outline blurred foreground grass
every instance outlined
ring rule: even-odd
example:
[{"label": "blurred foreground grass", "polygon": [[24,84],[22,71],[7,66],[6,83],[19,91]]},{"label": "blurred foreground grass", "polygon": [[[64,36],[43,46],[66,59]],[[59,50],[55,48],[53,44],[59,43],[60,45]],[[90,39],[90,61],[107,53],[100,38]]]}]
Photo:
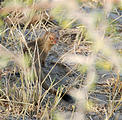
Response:
[{"label": "blurred foreground grass", "polygon": [[[0,46],[0,86],[0,103],[1,119],[8,119],[10,116],[18,118],[22,116],[24,120],[25,119],[35,118],[45,120],[53,119],[54,120],[66,119],[68,115],[70,115],[70,119],[85,120],[87,119],[86,114],[85,116],[86,111],[92,112],[96,112],[96,116],[104,116],[103,120],[108,120],[111,118],[115,119],[119,119],[120,112],[118,112],[121,107],[122,97],[121,93],[122,89],[122,83],[121,79],[122,69],[122,62],[121,52],[121,48],[117,50],[111,45],[117,41],[121,42],[121,38],[120,33],[116,29],[116,25],[121,26],[119,23],[116,24],[110,21],[107,17],[113,9],[117,9],[121,10],[121,1],[117,0],[109,1],[110,0],[103,1],[95,0],[81,1],[83,0],[76,1],[72,0],[67,2],[63,0],[59,1],[53,1],[49,3],[45,0],[44,4],[49,4],[49,12],[44,10],[49,19],[46,18],[46,22],[43,22],[44,17],[43,14],[37,14],[41,17],[35,24],[31,24],[28,29],[28,27],[33,17],[29,17],[25,15],[31,15],[33,16],[41,11],[40,9],[34,9],[37,4],[41,5],[43,2],[36,0],[25,0],[17,1],[19,0],[9,1],[5,0],[2,4],[2,8],[8,7],[7,8],[10,12],[7,11],[3,12],[0,10],[3,14],[0,15],[0,24],[1,28],[0,35],[0,43],[5,46],[5,50]],[[73,34],[72,30],[77,29],[78,31],[74,40],[73,41],[70,39],[71,44],[66,46],[72,48],[62,57],[67,64],[72,64],[77,66],[74,71],[79,75],[72,84],[76,83],[79,85],[78,89],[72,90],[72,94],[76,99],[76,104],[71,106],[72,112],[66,111],[62,106],[58,106],[60,99],[60,95],[63,89],[61,88],[57,90],[57,94],[51,102],[51,98],[46,98],[49,89],[43,93],[42,88],[38,81],[34,81],[33,73],[34,69],[28,72],[28,67],[33,58],[23,57],[22,45],[26,43],[27,34],[29,39],[33,39],[33,35],[36,39],[40,36],[35,32],[42,28],[47,30],[56,26],[60,28],[59,30],[66,30],[71,29],[69,34]],[[100,98],[91,97],[93,100],[89,99],[91,94],[96,92],[107,95],[107,100],[100,100]],[[101,81],[97,72],[98,71],[105,73],[102,76],[108,75],[107,72],[111,73],[108,79]],[[53,23],[48,25],[45,23],[50,22],[50,18],[58,21],[58,26],[54,25]],[[23,19],[22,19],[25,26],[21,29],[20,23],[18,21],[20,20],[21,16],[18,17],[18,14],[22,15]],[[7,15],[12,24],[8,25],[6,20],[4,24],[4,21]],[[103,109],[98,109],[101,104],[97,104],[101,101],[104,103]],[[20,73],[20,78],[16,77],[15,73],[16,71]],[[90,9],[91,12],[84,11],[85,7]],[[62,44],[69,40],[63,38]],[[91,119],[93,116],[89,114],[88,119]],[[14,81],[11,86],[11,79],[15,80]],[[16,19],[16,21],[12,21],[12,17]],[[14,61],[14,64],[10,65],[11,61]],[[24,8],[27,8],[26,11],[22,12]],[[16,9],[12,9],[12,4]],[[53,85],[53,81],[50,86],[51,88]],[[82,78],[78,77],[82,75]],[[29,9],[33,8],[32,11]],[[100,88],[98,88],[100,84]]]}]

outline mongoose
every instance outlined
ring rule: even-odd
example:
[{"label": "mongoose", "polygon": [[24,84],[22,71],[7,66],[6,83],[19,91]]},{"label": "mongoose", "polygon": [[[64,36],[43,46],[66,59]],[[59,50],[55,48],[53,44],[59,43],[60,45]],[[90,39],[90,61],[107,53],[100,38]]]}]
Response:
[{"label": "mongoose", "polygon": [[[28,48],[32,51],[34,51],[35,47],[37,46],[38,49],[35,54],[37,55],[34,56],[39,56],[37,54],[38,51],[39,52],[40,62],[41,66],[44,66],[45,65],[45,61],[46,57],[48,54],[48,53],[54,44],[56,44],[56,42],[58,39],[55,33],[47,32],[46,32],[42,38],[40,38],[36,41],[34,41],[27,43]],[[75,101],[70,95],[66,93],[67,94],[62,93],[61,95],[62,99],[70,103],[74,103]],[[38,77],[39,78],[40,78],[38,61],[35,60],[35,64],[36,70]],[[47,83],[46,84],[46,80],[42,85],[42,87],[46,90],[48,90],[49,87]],[[57,91],[55,88],[52,88],[48,91],[51,93],[55,95],[56,95]],[[44,73],[42,69],[41,70],[41,82],[45,77],[46,75]],[[26,47],[22,50],[24,50],[24,52],[28,52],[27,48]],[[38,57],[34,57],[36,58]]]},{"label": "mongoose", "polygon": [[[35,60],[36,62],[37,58],[39,52],[41,66],[45,66],[45,60],[48,54],[48,53],[54,44],[56,44],[57,40],[58,40],[58,36],[55,34],[50,32],[46,32],[43,36],[44,37],[38,38],[38,39],[27,43],[27,45],[30,50],[30,51],[34,52],[35,49]],[[27,47],[24,47],[23,49],[24,53],[28,52],[28,51]]]}]

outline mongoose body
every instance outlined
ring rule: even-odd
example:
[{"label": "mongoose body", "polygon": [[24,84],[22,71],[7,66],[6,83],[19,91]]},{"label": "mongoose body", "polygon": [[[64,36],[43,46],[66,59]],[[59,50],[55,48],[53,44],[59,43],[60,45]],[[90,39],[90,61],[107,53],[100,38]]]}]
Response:
[{"label": "mongoose body", "polygon": [[[43,81],[46,75],[44,73],[42,69],[41,67],[41,73],[39,73],[40,66],[41,65],[42,66],[46,65],[45,64],[45,60],[48,54],[48,53],[54,44],[56,44],[56,43],[58,39],[56,34],[55,33],[47,32],[46,32],[43,37],[31,42],[27,43],[27,45],[30,51],[33,51],[35,54],[35,65],[38,78],[41,79],[41,83]],[[74,103],[75,102],[74,100],[70,95],[66,93],[67,94],[62,93],[61,95],[62,99],[63,99],[68,102],[70,103]],[[42,87],[46,90],[48,90],[49,86],[46,82],[46,80],[42,85]],[[55,88],[52,88],[48,91],[51,93],[55,95],[56,95],[57,91]],[[28,51],[27,47],[24,47],[23,51],[28,53]],[[40,62],[39,60],[38,62],[38,57],[39,55],[39,58]],[[40,63],[40,64],[39,66],[39,61]]]}]

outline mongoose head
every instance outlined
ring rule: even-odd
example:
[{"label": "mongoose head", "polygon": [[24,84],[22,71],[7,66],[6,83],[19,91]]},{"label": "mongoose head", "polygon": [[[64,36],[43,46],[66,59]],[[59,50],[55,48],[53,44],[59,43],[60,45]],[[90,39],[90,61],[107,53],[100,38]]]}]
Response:
[{"label": "mongoose head", "polygon": [[49,34],[50,44],[54,44],[53,45],[57,43],[58,39],[58,37],[55,33],[51,33]]},{"label": "mongoose head", "polygon": [[50,45],[52,45],[56,44],[59,38],[59,35],[57,33],[49,32],[48,33],[48,41]]}]

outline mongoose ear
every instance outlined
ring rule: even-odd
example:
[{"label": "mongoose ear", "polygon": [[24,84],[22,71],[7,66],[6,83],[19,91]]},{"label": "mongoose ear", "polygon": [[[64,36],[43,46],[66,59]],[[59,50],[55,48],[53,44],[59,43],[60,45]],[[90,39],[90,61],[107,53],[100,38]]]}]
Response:
[{"label": "mongoose ear", "polygon": [[47,30],[45,33],[46,35],[50,33],[48,32]]},{"label": "mongoose ear", "polygon": [[45,38],[50,34],[48,33],[50,32],[46,31],[43,36],[43,38]]}]

